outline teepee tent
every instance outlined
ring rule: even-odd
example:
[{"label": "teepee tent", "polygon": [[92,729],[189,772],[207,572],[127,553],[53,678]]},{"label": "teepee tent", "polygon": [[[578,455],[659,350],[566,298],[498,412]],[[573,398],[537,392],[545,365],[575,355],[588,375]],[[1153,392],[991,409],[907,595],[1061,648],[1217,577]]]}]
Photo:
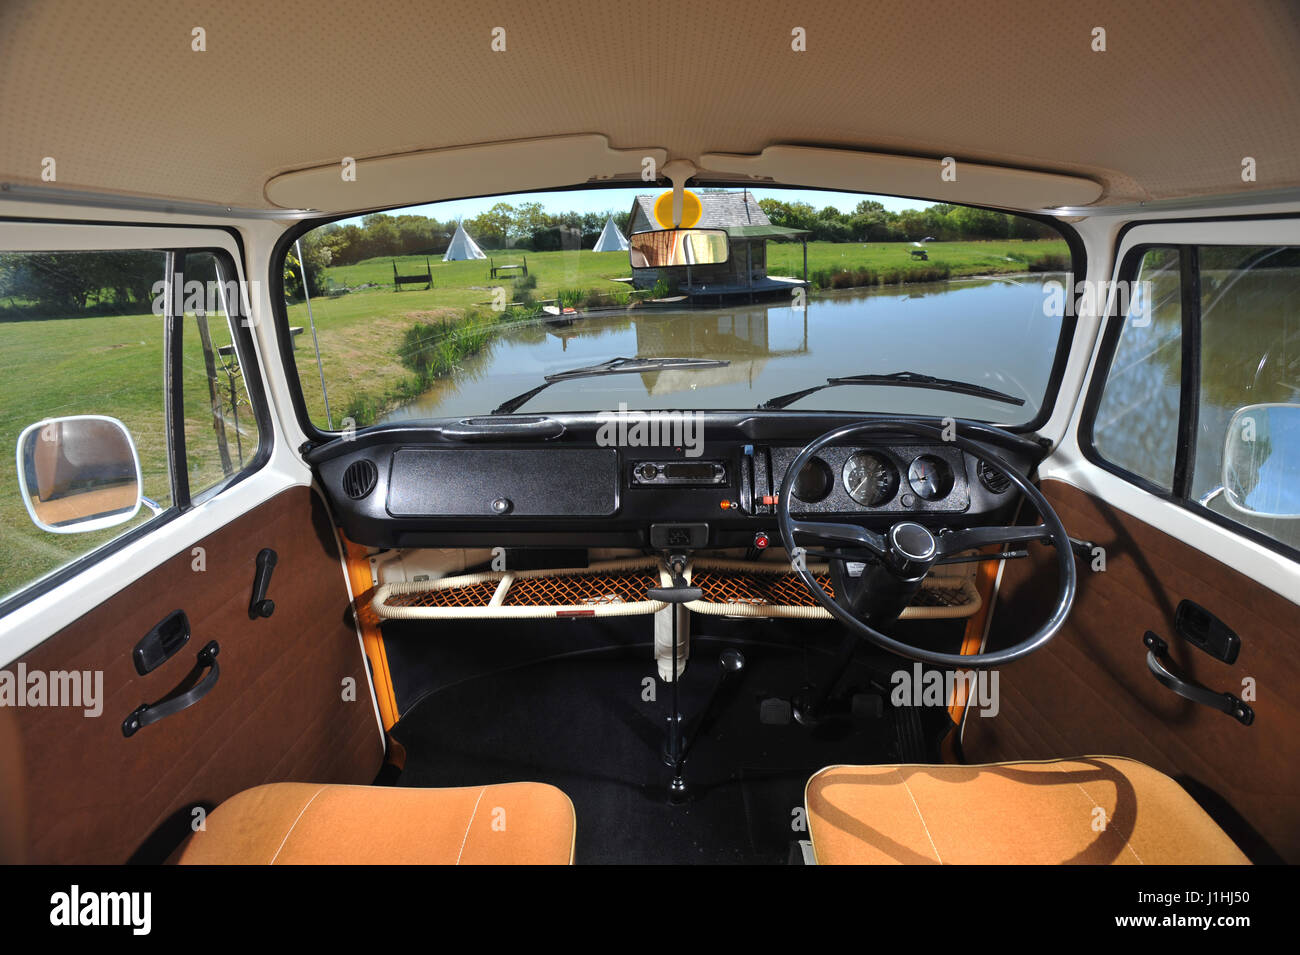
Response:
[{"label": "teepee tent", "polygon": [[628,242],[613,221],[612,215],[610,215],[593,249],[594,252],[627,251],[629,247]]},{"label": "teepee tent", "polygon": [[463,222],[458,222],[457,228],[443,257],[443,262],[486,258],[484,253],[464,229]]}]

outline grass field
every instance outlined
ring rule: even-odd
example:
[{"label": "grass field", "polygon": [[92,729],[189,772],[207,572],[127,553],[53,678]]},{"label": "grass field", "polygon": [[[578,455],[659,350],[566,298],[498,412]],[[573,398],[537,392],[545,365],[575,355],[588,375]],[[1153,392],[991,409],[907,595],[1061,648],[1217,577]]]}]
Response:
[{"label": "grass field", "polygon": [[[1033,262],[1049,255],[1068,256],[1065,240],[1000,241],[931,243],[927,247],[929,262],[911,258],[912,243],[808,243],[808,273],[838,269],[888,271],[901,270],[904,282],[908,273],[920,274],[946,266],[953,276],[1024,271]],[[491,253],[497,264],[522,262],[526,255],[530,273],[537,278],[536,298],[551,299],[559,289],[577,287],[616,291],[625,287],[611,280],[631,275],[626,252],[593,253],[595,252]],[[461,307],[490,299],[492,285],[510,286],[510,279],[490,280],[488,259],[443,263],[438,256],[428,256],[434,283],[433,293],[424,292],[421,286],[406,286],[402,296],[430,295],[426,303]],[[382,257],[328,269],[327,276],[331,284],[352,288],[371,283],[393,292],[393,257]],[[769,274],[802,276],[802,246],[796,242],[769,242],[767,248]],[[426,256],[403,256],[395,258],[402,275],[425,273]]]},{"label": "grass field", "polygon": [[[19,435],[27,425],[49,417],[83,414],[104,414],[121,419],[131,433],[140,459],[145,495],[166,508],[170,502],[163,396],[163,319],[144,314],[0,323],[0,354],[4,355],[5,373],[0,376],[0,446],[8,449],[0,469],[0,524],[4,529],[4,547],[0,549],[0,596],[7,593],[146,520],[151,514],[143,507],[132,524],[85,534],[51,534],[32,524],[20,495],[14,455]],[[222,479],[202,349],[190,317],[184,337],[185,415],[191,490],[194,494]],[[239,407],[245,461],[257,447],[257,429],[247,406]],[[230,334],[223,318],[208,320],[214,349],[230,343]],[[236,436],[232,427],[225,427],[230,453],[237,463]]]},{"label": "grass field", "polygon": [[[20,498],[12,456],[19,433],[28,424],[50,416],[95,413],[121,418],[130,430],[140,452],[146,495],[164,505],[169,503],[162,386],[162,321],[147,314],[0,323],[0,355],[4,355],[4,374],[0,376],[0,441],[9,451],[8,463],[0,467],[0,516],[7,546],[0,550],[0,594],[6,593],[122,532],[120,528],[83,535],[53,535],[33,526]],[[335,286],[382,286],[313,300],[312,309],[336,428],[348,414],[362,427],[395,404],[415,396],[426,386],[402,359],[403,337],[417,324],[438,327],[453,356],[476,346],[502,322],[519,320],[520,313],[498,314],[487,307],[493,284],[512,288],[511,281],[491,282],[486,260],[446,263],[431,257],[435,288],[392,291],[392,259],[380,258],[328,271]],[[1020,272],[1042,256],[1067,254],[1064,241],[931,243],[929,262],[913,262],[909,244],[808,244],[810,276],[877,279],[933,278],[937,268],[952,276]],[[626,292],[626,286],[611,280],[630,274],[626,253],[583,252],[526,253],[537,286],[528,293],[538,301],[553,299],[563,290]],[[202,355],[190,318],[185,337],[186,425],[191,451],[191,484],[197,491],[221,478]],[[288,306],[290,324],[304,327],[295,355],[307,405],[315,422],[327,423],[305,303]],[[801,246],[774,242],[768,245],[770,274],[802,275]],[[257,441],[251,415],[241,411],[246,456]],[[223,321],[209,322],[216,347],[230,342]],[[424,266],[423,255],[398,259],[404,275]],[[494,255],[498,262],[522,260],[522,254]],[[226,428],[231,454],[235,453],[235,433]]]}]

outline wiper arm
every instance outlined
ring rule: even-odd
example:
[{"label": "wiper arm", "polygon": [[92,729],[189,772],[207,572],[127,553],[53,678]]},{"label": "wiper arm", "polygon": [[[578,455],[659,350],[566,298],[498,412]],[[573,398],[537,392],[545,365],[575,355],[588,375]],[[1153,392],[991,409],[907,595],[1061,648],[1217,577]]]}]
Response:
[{"label": "wiper arm", "polygon": [[906,371],[885,374],[865,374],[828,378],[826,383],[773,398],[760,405],[759,409],[781,409],[809,395],[827,388],[842,385],[861,385],[911,387],[979,397],[1019,406],[1025,405],[1025,400],[981,385]]},{"label": "wiper arm", "polygon": [[507,400],[490,413],[494,415],[512,413],[549,386],[561,381],[617,374],[635,373],[650,370],[663,370],[687,368],[722,367],[730,364],[729,360],[693,358],[636,358],[618,357],[598,364],[586,366],[546,375],[541,385]]}]

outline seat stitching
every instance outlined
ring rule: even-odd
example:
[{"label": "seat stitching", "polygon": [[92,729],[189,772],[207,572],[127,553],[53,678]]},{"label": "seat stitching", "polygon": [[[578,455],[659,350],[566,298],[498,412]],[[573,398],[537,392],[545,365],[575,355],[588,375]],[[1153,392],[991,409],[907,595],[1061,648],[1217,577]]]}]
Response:
[{"label": "seat stitching", "polygon": [[472,824],[482,797],[486,790],[486,786],[481,788],[468,822],[455,865],[459,865],[464,849],[466,845]]},{"label": "seat stitching", "polygon": [[895,766],[895,772],[899,777],[913,803],[916,812],[938,861],[940,865],[944,864],[925,821],[923,815],[906,779],[898,768]]},{"label": "seat stitching", "polygon": [[[1085,796],[1092,804],[1096,808],[1102,809],[1103,815],[1105,815],[1105,811],[1087,791],[1077,780],[1074,784]],[[1141,858],[1132,845],[1130,839],[1126,838],[1124,844],[1134,856],[1140,865],[1145,865],[1145,863]],[[1056,767],[1058,771],[1064,774],[1065,770],[1059,763]],[[1109,826],[1111,819],[1107,817],[1107,825]]]},{"label": "seat stitching", "polygon": [[278,857],[292,832],[302,817],[315,799],[323,790],[326,786],[322,784],[302,808],[292,824],[286,832],[280,844],[272,858],[267,864],[272,866]]}]

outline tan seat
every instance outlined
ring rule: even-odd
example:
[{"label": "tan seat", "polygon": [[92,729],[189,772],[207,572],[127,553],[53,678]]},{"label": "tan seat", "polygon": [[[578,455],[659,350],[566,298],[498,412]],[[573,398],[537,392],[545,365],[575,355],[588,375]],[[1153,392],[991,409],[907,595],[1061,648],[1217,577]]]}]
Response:
[{"label": "tan seat", "polygon": [[443,789],[281,783],[256,787],[231,796],[207,817],[205,830],[193,834],[178,854],[180,864],[570,864],[573,858],[575,819],[572,803],[561,790],[542,783],[518,783]]},{"label": "tan seat", "polygon": [[1113,757],[1086,757],[1038,762],[1009,762],[976,766],[938,765],[832,766],[815,774],[805,788],[809,831],[817,864],[1250,864],[1233,842],[1174,780],[1138,761]]}]

